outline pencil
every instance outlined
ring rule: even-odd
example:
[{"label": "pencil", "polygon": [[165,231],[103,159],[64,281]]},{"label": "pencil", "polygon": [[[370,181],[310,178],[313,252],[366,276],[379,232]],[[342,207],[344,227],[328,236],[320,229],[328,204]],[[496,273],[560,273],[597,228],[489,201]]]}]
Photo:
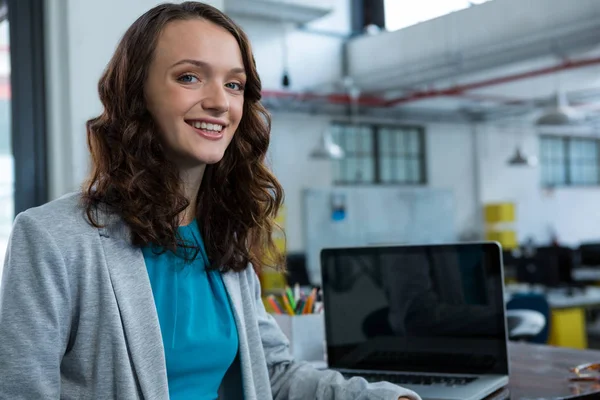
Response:
[{"label": "pencil", "polygon": [[305,299],[300,299],[297,303],[295,310],[295,314],[298,315],[302,314],[305,303]]},{"label": "pencil", "polygon": [[313,306],[317,292],[316,288],[311,291],[311,293],[306,302],[303,312],[303,314],[309,314],[313,313]]},{"label": "pencil", "polygon": [[284,306],[289,315],[294,315],[294,309],[292,308],[287,296],[282,296]]},{"label": "pencil", "polygon": [[300,286],[297,282],[294,287],[294,299],[297,304],[299,302],[301,298],[301,293]]},{"label": "pencil", "polygon": [[275,297],[273,295],[269,295],[267,298],[267,300],[275,312],[275,313],[279,314],[283,314],[283,313],[276,301]]},{"label": "pencil", "polygon": [[291,308],[294,309],[296,308],[296,302],[294,298],[294,294],[293,294],[291,289],[288,285],[285,290],[285,294],[287,295]]}]

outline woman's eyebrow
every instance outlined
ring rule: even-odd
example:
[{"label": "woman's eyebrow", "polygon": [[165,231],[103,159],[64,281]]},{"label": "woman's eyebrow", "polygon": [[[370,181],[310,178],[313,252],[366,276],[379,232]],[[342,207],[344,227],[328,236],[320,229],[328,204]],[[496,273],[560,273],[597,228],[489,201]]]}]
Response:
[{"label": "woman's eyebrow", "polygon": [[[210,64],[206,62],[200,60],[190,59],[182,59],[171,66],[171,68],[184,64],[190,64],[200,68],[209,69],[211,68]],[[230,73],[239,74],[245,74],[245,69],[242,67],[235,67],[230,70]]]}]

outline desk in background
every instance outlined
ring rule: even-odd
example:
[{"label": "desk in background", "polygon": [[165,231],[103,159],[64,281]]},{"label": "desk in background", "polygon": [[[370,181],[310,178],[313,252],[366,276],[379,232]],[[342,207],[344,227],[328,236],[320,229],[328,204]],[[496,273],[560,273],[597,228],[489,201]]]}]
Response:
[{"label": "desk in background", "polygon": [[572,277],[574,281],[579,282],[594,282],[592,283],[600,282],[600,267],[580,267],[572,270]]}]

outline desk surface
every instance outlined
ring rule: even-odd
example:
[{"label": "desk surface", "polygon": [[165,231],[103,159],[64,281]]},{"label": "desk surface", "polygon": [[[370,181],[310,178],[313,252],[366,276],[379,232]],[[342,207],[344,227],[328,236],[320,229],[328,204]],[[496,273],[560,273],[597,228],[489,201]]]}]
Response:
[{"label": "desk surface", "polygon": [[516,285],[507,285],[505,291],[505,300],[509,301],[513,295],[520,293],[527,293],[531,292],[544,294],[551,308],[556,309],[563,308],[586,307],[597,307],[600,303],[600,287],[587,287],[583,289],[575,289],[572,295],[568,295],[566,289],[549,289],[546,291],[540,288],[530,288],[526,285]]},{"label": "desk surface", "polygon": [[[569,368],[587,362],[600,362],[600,351],[590,350],[585,351],[539,345],[515,343],[509,343],[510,370],[509,400],[553,399],[598,391],[600,394],[600,383],[593,384],[587,383],[574,383],[567,380],[570,375]],[[487,399],[494,399],[506,398],[505,393],[499,396],[492,396]]]},{"label": "desk surface", "polygon": [[596,287],[588,287],[582,290],[577,290],[571,295],[567,295],[565,290],[551,290],[547,295],[548,302],[552,308],[590,307],[597,306],[600,304],[600,288]]},{"label": "desk surface", "polygon": [[[565,348],[509,342],[510,379],[508,387],[486,398],[486,400],[550,400],[568,398],[577,394],[597,393],[600,399],[600,382],[595,384],[578,382],[579,383],[570,382],[568,378],[572,376],[568,369],[577,365],[590,362],[600,362],[600,351],[594,350],[576,350]],[[312,364],[319,369],[326,368],[326,364],[323,360]]]},{"label": "desk surface", "polygon": [[587,282],[595,282],[600,281],[600,267],[580,267],[572,270],[572,277],[574,281]]}]

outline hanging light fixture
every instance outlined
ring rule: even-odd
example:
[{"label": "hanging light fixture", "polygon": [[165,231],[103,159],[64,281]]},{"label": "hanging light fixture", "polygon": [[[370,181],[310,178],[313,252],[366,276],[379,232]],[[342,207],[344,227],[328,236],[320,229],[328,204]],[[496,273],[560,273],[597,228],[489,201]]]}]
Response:
[{"label": "hanging light fixture", "polygon": [[524,138],[524,132],[529,129],[531,129],[526,126],[517,126],[512,129],[516,139],[515,141],[516,143],[515,149],[511,156],[507,159],[506,164],[512,167],[534,167],[538,165],[538,160],[536,156],[531,156],[526,154],[522,149]]},{"label": "hanging light fixture", "polygon": [[[316,148],[311,152],[310,157],[314,159],[320,159],[339,160],[345,158],[345,152],[339,145],[334,142],[331,132],[327,129],[322,134]],[[344,84],[351,100],[350,119],[352,125],[356,125],[356,115],[358,115],[358,101],[360,97],[360,90],[354,85],[352,80],[347,76],[344,80]]]},{"label": "hanging light fixture", "polygon": [[333,139],[330,130],[325,130],[322,134],[320,138],[319,142],[316,148],[310,153],[310,157],[314,159],[318,159],[337,160],[344,158],[345,155],[343,149],[333,141]]},{"label": "hanging light fixture", "polygon": [[508,159],[507,164],[511,166],[520,167],[533,167],[537,166],[538,162],[537,157],[533,156],[528,156],[522,152],[520,146],[517,146],[513,155]]},{"label": "hanging light fixture", "polygon": [[582,122],[584,116],[576,110],[569,106],[565,93],[561,91],[557,91],[557,92],[552,105],[536,120],[535,124],[539,127],[545,127],[570,126],[577,125]]}]

